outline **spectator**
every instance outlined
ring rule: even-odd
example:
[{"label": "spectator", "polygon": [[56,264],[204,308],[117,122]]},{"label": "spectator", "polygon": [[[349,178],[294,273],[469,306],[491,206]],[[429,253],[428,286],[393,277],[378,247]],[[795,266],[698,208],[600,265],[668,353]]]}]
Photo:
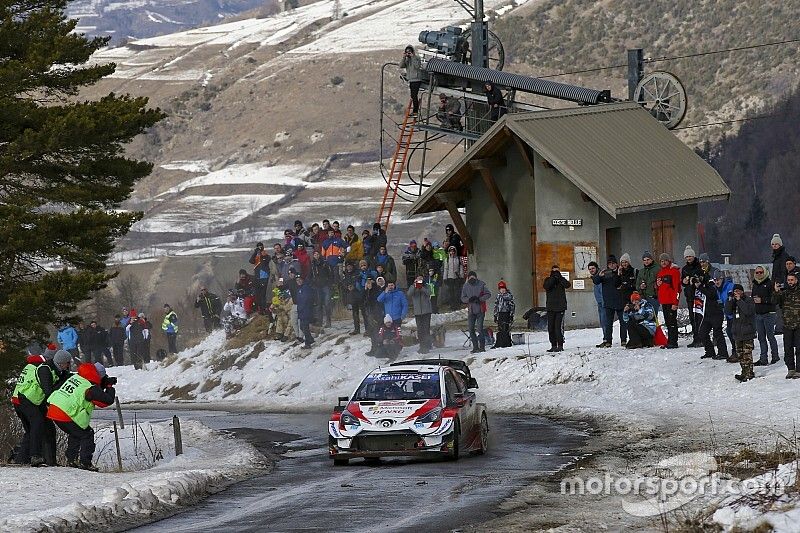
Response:
[{"label": "spectator", "polygon": [[650,303],[637,292],[633,292],[630,297],[630,302],[626,304],[623,310],[623,321],[620,326],[626,328],[629,340],[625,347],[628,349],[635,349],[653,346],[653,338],[656,328],[654,311]]},{"label": "spectator", "polygon": [[487,288],[484,282],[478,279],[476,272],[470,271],[467,276],[467,282],[463,285],[460,298],[462,303],[467,304],[468,314],[468,328],[473,348],[471,353],[477,353],[485,351],[484,321],[486,309],[486,301],[491,297],[491,293]]},{"label": "spectator", "polygon": [[546,307],[548,319],[548,333],[551,346],[548,352],[558,352],[563,351],[564,337],[564,317],[567,307],[567,301],[565,289],[569,288],[570,284],[562,275],[558,264],[551,266],[551,273],[549,277],[544,280],[543,287],[546,293]]},{"label": "spectator", "polygon": [[355,229],[352,225],[348,225],[346,232],[343,239],[347,245],[349,250],[346,255],[346,260],[355,263],[360,262],[365,256],[363,242],[355,231]]},{"label": "spectator", "polygon": [[[787,273],[786,266],[786,260],[790,257],[785,248],[780,234],[775,233],[771,239],[772,261],[771,278],[773,282],[777,283],[782,287],[786,282],[786,277]],[[776,335],[782,334],[783,330],[782,310],[776,307],[776,326],[775,331]]]},{"label": "spectator", "polygon": [[800,274],[800,268],[798,268],[796,260],[794,256],[788,256],[786,260],[786,276],[790,273]]},{"label": "spectator", "polygon": [[442,306],[448,306],[450,311],[454,311],[460,307],[460,295],[463,283],[462,268],[461,260],[457,253],[456,247],[451,245],[448,250],[448,254],[443,266],[443,283]]},{"label": "spectator", "polygon": [[699,328],[699,336],[702,340],[704,347],[704,355],[700,358],[709,358],[723,360],[729,357],[724,333],[722,328],[724,313],[724,305],[718,290],[722,287],[723,278],[722,273],[716,269],[713,273],[713,278],[708,280],[704,277],[695,278],[696,289],[702,293],[704,302],[702,318]]},{"label": "spectator", "polygon": [[[258,242],[255,249],[251,255],[249,263],[253,265],[253,276],[255,279],[255,286],[254,295],[256,304],[260,312],[263,313],[267,307],[266,302],[266,295],[271,273],[270,271],[271,259],[268,251],[264,249],[263,243]],[[207,331],[210,331],[207,326]]]},{"label": "spectator", "polygon": [[83,347],[83,361],[89,363],[102,362],[102,352],[104,345],[104,340],[98,338],[100,334],[96,320],[91,320],[89,326],[83,329],[82,337]]},{"label": "spectator", "polygon": [[445,241],[447,245],[448,251],[450,247],[454,247],[456,250],[456,256],[465,256],[465,247],[460,235],[454,231],[454,228],[452,224],[447,224],[445,227],[446,238]]},{"label": "spectator", "polygon": [[294,250],[294,257],[297,261],[300,275],[305,279],[309,278],[310,272],[310,268],[311,258],[308,254],[306,250],[305,243],[300,243]]},{"label": "spectator", "polygon": [[400,67],[406,70],[406,78],[409,83],[411,101],[412,103],[412,111],[410,116],[417,117],[419,110],[419,93],[420,87],[425,78],[424,71],[420,59],[416,54],[413,46],[409,45],[404,50],[403,59],[401,60]]},{"label": "spectator", "polygon": [[[599,324],[601,328],[605,328],[605,311],[602,292],[603,288],[602,284],[593,284],[593,290],[598,309],[598,314]],[[588,271],[592,279],[600,273],[599,264],[592,260],[587,266]]]},{"label": "spectator", "polygon": [[335,232],[332,228],[327,231],[328,237],[323,241],[322,248],[322,255],[335,272],[335,270],[342,261],[342,252],[346,252],[347,245],[343,239],[335,236]]},{"label": "spectator", "polygon": [[222,321],[227,339],[233,336],[245,325],[247,318],[247,314],[244,308],[244,304],[243,299],[238,297],[232,290],[228,295],[227,300],[223,307],[223,316]]},{"label": "spectator", "polygon": [[174,312],[169,304],[164,304],[164,316],[161,327],[167,338],[168,346],[168,350],[170,354],[174,354],[178,353],[177,346],[177,335],[179,328],[177,314]]},{"label": "spectator", "polygon": [[292,310],[293,302],[290,291],[284,288],[284,278],[279,278],[276,287],[273,288],[273,295],[271,303],[272,314],[275,318],[274,339],[280,341],[290,341],[296,338],[296,336],[290,320],[290,315]]},{"label": "spectator", "polygon": [[[397,271],[394,259],[387,253],[386,243],[379,246],[377,255],[375,257],[374,263],[379,275],[383,275],[389,282],[389,278],[396,282],[397,278]],[[377,270],[378,265],[383,265],[384,270],[384,274]],[[384,275],[388,273],[388,277]]]},{"label": "spectator", "polygon": [[370,237],[370,244],[369,248],[370,252],[369,256],[373,259],[372,264],[374,267],[375,263],[374,258],[379,253],[381,248],[385,250],[388,242],[386,233],[384,229],[382,229],[380,223],[375,222],[373,225],[372,235]]},{"label": "spectator", "polygon": [[439,276],[433,268],[429,268],[427,275],[423,280],[423,282],[428,289],[431,296],[431,301],[432,311],[435,315],[439,313],[438,300],[441,283],[439,279]]},{"label": "spectator", "polygon": [[[727,301],[733,290],[734,283],[730,277],[724,277],[720,276],[720,280],[715,278],[715,285],[717,289],[718,298],[721,303],[724,310]],[[726,313],[724,313],[725,323],[726,323],[725,330],[726,335],[730,341],[731,345],[730,355],[727,362],[735,363],[738,362],[735,350],[736,350],[731,328],[733,316]]]},{"label": "spectator", "polygon": [[659,303],[662,308],[665,323],[668,333],[668,341],[665,347],[669,349],[678,348],[678,335],[677,312],[679,300],[681,283],[680,277],[681,275],[680,271],[673,265],[669,254],[662,253],[659,258],[661,268],[657,275],[656,285]]},{"label": "spectator", "polygon": [[692,342],[687,346],[690,348],[702,347],[702,341],[698,338],[699,325],[699,321],[702,317],[694,312],[695,288],[693,278],[702,274],[702,270],[691,245],[687,245],[684,251],[685,264],[681,270],[681,282],[683,287],[683,291],[689,311],[691,330],[692,328]]},{"label": "spectator", "polygon": [[310,244],[308,238],[311,234],[310,230],[304,228],[301,220],[295,220],[293,225],[294,229],[294,233],[297,238],[301,238],[306,244]]},{"label": "spectator", "polygon": [[142,330],[143,342],[141,348],[141,353],[142,359],[145,364],[151,361],[150,353],[152,324],[143,313],[139,313],[138,319],[142,326]]},{"label": "spectator", "polygon": [[616,315],[619,318],[621,346],[625,346],[627,339],[627,332],[623,320],[623,315],[624,303],[622,299],[621,292],[619,288],[621,284],[619,274],[619,267],[615,255],[608,255],[607,268],[603,270],[592,278],[594,285],[602,285],[603,300],[604,304],[605,320],[603,327],[603,341],[596,347],[603,348],[612,347],[613,323]]},{"label": "spectator", "polygon": [[777,304],[783,314],[784,324],[783,338],[784,346],[784,361],[788,370],[786,379],[800,379],[800,372],[797,372],[800,361],[800,289],[798,289],[798,275],[793,273],[786,276],[786,283],[782,286],[776,282],[775,287]]},{"label": "spectator", "polygon": [[379,287],[381,291],[382,292],[386,287],[386,281],[384,277],[380,276],[378,276],[375,281],[378,288]]},{"label": "spectator", "polygon": [[310,349],[314,342],[310,329],[310,324],[313,319],[314,297],[314,291],[312,287],[305,285],[302,277],[297,274],[295,281],[297,285],[295,301],[297,305],[297,316],[300,330],[304,336],[304,343],[302,347],[305,349]]},{"label": "spectator", "polygon": [[124,306],[121,310],[122,315],[120,321],[120,325],[124,328],[126,328],[129,322],[130,318],[130,312],[128,308]]},{"label": "spectator", "polygon": [[498,327],[498,332],[496,337],[496,341],[492,348],[499,348],[510,347],[512,344],[510,329],[514,319],[515,307],[515,303],[513,295],[504,280],[498,281],[498,293],[495,299],[493,312],[494,320]]},{"label": "spectator", "polygon": [[212,330],[220,327],[220,313],[222,309],[222,303],[217,295],[208,291],[207,287],[201,287],[200,292],[195,301],[194,307],[200,309],[204,325],[206,332],[211,333]]},{"label": "spectator", "polygon": [[631,259],[629,253],[624,253],[620,256],[619,265],[619,288],[624,305],[630,302],[630,297],[636,290],[636,279],[638,275],[638,271],[631,265]]},{"label": "spectator", "polygon": [[345,272],[343,278],[343,282],[346,305],[351,309],[353,322],[353,331],[350,332],[351,335],[357,335],[361,333],[361,322],[360,318],[363,317],[366,330],[366,321],[367,323],[366,311],[363,305],[363,286],[361,280],[361,271],[354,271],[353,263],[347,262]]},{"label": "spectator", "polygon": [[[406,281],[409,288],[413,285],[416,278],[422,275],[424,267],[420,249],[418,248],[416,240],[411,240],[407,248],[402,256],[402,262],[405,267],[406,273]],[[376,260],[380,261],[383,255],[379,253],[379,255]]]},{"label": "spectator", "polygon": [[68,352],[76,359],[78,358],[78,334],[75,328],[70,324],[65,322],[58,331],[57,339],[62,349]]},{"label": "spectator", "polygon": [[372,356],[392,359],[397,357],[401,351],[403,346],[399,325],[395,322],[388,313],[384,318],[383,325],[378,331],[373,348],[366,354]]},{"label": "spectator", "polygon": [[142,369],[145,361],[145,346],[146,336],[145,332],[146,326],[145,322],[141,321],[138,316],[134,317],[132,316],[127,328],[128,343],[131,357],[131,362],[135,369]]},{"label": "spectator", "polygon": [[113,326],[109,330],[109,341],[112,351],[114,362],[116,366],[122,366],[124,363],[124,344],[127,337],[126,336],[125,328],[121,324],[121,319],[120,315],[115,315]]},{"label": "spectator", "polygon": [[373,239],[370,231],[366,229],[362,231],[361,241],[363,250],[363,258],[371,258],[375,255],[372,251],[372,243]]},{"label": "spectator", "polygon": [[715,278],[719,270],[710,263],[709,255],[706,253],[701,253],[699,257],[699,262],[702,274],[700,274],[704,277],[703,282],[705,283]]},{"label": "spectator", "polygon": [[637,291],[643,298],[649,302],[654,312],[654,316],[657,316],[660,308],[657,296],[656,283],[658,268],[654,261],[653,255],[649,251],[645,251],[642,256],[643,267],[637,272],[636,283]]},{"label": "spectator", "polygon": [[79,351],[85,362],[87,357],[90,357],[89,350],[87,343],[87,337],[91,336],[93,332],[87,332],[88,326],[84,325],[85,322],[79,321],[76,328],[78,335],[78,343]]},{"label": "spectator", "polygon": [[484,88],[485,94],[487,99],[487,103],[490,109],[490,121],[495,122],[501,118],[507,111],[506,103],[499,88],[492,81],[486,81]]},{"label": "spectator", "polygon": [[[244,269],[239,269],[239,277],[235,285],[236,294],[243,299],[243,305],[245,310],[248,315],[253,313],[255,301],[254,296],[254,286],[253,277],[248,274]],[[272,268],[272,258],[270,261],[270,268]],[[272,275],[272,271],[270,271],[270,275]]]},{"label": "spectator", "polygon": [[363,301],[362,305],[365,312],[365,335],[374,339],[383,317],[383,307],[382,303],[378,302],[378,296],[382,293],[382,289],[378,285],[371,275],[366,277],[363,295]]},{"label": "spectator", "polygon": [[402,324],[402,319],[408,314],[408,302],[404,293],[396,289],[395,283],[387,281],[385,290],[377,297],[377,301],[383,304],[385,315],[389,315],[398,327]]},{"label": "spectator", "polygon": [[[751,294],[755,307],[755,323],[760,350],[760,358],[753,366],[764,366],[775,363],[779,360],[777,340],[774,333],[776,322],[775,302],[773,298],[774,285],[764,266],[760,265],[755,268]],[[768,359],[768,345],[772,355],[771,363]]]},{"label": "spectator", "polygon": [[734,339],[736,343],[736,352],[741,368],[741,373],[734,376],[738,381],[745,382],[754,378],[753,363],[752,355],[756,333],[754,322],[755,306],[751,298],[745,295],[742,285],[735,284],[733,290],[733,297],[728,299],[726,303],[726,312],[733,316],[732,329]]},{"label": "spectator", "polygon": [[311,265],[311,273],[310,282],[316,296],[316,314],[315,321],[326,327],[331,327],[332,309],[332,303],[331,296],[334,279],[333,269],[328,261],[324,260],[319,252],[314,251]]},{"label": "spectator", "polygon": [[433,247],[432,243],[426,238],[419,253],[420,261],[420,271],[418,275],[425,276],[429,268],[433,268],[437,271],[439,270],[439,266],[434,258]]},{"label": "spectator", "polygon": [[419,343],[419,354],[428,354],[432,346],[432,341],[430,331],[430,325],[432,310],[430,289],[424,284],[422,276],[419,276],[413,280],[408,289],[407,295],[412,304],[417,330],[417,336]]},{"label": "spectator", "polygon": [[464,130],[461,123],[461,103],[457,98],[448,96],[443,93],[439,95],[439,106],[436,116],[443,128],[450,129],[460,131]]},{"label": "spectator", "polygon": [[442,272],[443,265],[447,256],[447,252],[443,249],[438,241],[433,241],[432,245],[433,263],[428,265],[428,269],[432,267],[436,270],[437,274],[441,274]]},{"label": "spectator", "polygon": [[311,228],[312,230],[310,238],[315,251],[321,251],[322,247],[322,243],[327,237],[327,232],[323,232],[318,224],[314,223]]}]

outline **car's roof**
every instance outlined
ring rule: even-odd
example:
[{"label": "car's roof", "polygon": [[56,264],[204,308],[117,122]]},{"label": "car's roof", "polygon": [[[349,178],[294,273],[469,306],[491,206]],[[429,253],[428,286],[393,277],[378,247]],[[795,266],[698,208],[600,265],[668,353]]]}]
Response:
[{"label": "car's roof", "polygon": [[370,375],[377,374],[400,373],[407,373],[411,372],[416,373],[438,373],[442,367],[437,365],[412,365],[382,366],[377,368],[370,372]]}]

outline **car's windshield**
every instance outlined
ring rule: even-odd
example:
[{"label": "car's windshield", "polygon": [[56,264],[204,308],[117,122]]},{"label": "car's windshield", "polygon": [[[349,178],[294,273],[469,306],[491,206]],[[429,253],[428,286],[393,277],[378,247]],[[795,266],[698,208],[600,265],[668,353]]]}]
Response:
[{"label": "car's windshield", "polygon": [[440,397],[440,391],[439,374],[430,372],[420,373],[410,372],[412,373],[388,373],[368,376],[362,383],[353,398],[356,401],[408,400],[421,399],[431,399]]}]

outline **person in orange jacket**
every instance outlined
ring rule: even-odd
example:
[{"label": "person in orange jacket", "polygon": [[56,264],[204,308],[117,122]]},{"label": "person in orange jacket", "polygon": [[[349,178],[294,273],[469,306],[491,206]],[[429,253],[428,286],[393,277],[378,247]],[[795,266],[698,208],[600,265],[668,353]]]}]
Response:
[{"label": "person in orange jacket", "polygon": [[95,407],[106,407],[114,403],[116,378],[108,377],[102,364],[83,363],[78,368],[78,373],[72,376],[50,395],[47,417],[55,422],[58,427],[68,435],[68,442],[66,454],[69,466],[97,472],[97,467],[92,464],[92,458],[95,450],[94,431],[90,426],[92,412]]}]

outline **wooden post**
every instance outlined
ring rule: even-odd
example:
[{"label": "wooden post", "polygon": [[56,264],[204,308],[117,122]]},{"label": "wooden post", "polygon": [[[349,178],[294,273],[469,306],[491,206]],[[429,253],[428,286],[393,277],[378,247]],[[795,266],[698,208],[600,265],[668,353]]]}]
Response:
[{"label": "wooden post", "polygon": [[118,418],[120,429],[125,429],[125,427],[121,410],[121,406],[118,397],[115,397],[115,402]]},{"label": "wooden post", "polygon": [[117,458],[118,466],[118,471],[122,473],[122,467],[121,452],[118,432],[117,425],[116,421],[114,421],[113,425],[115,441]]},{"label": "wooden post", "polygon": [[182,440],[179,417],[175,416],[173,416],[173,425],[175,445],[175,450],[176,456],[183,454],[182,445]]}]

